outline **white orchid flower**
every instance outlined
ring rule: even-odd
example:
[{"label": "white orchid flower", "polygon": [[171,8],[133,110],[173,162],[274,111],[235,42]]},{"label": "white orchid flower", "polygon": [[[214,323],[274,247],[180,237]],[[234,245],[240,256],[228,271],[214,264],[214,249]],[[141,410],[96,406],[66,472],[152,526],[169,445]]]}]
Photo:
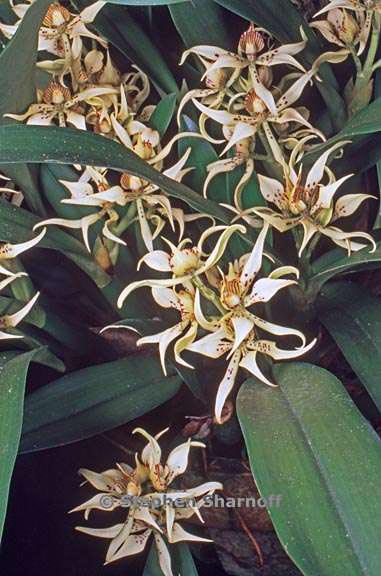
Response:
[{"label": "white orchid flower", "polygon": [[[365,239],[371,246],[373,252],[376,248],[375,240],[370,235],[364,232],[345,232],[332,224],[341,218],[347,217],[353,214],[365,200],[373,197],[368,194],[348,194],[341,197],[335,202],[334,195],[338,189],[352,174],[343,177],[337,180],[334,175],[326,166],[330,155],[336,150],[343,147],[347,142],[339,142],[330,148],[319,157],[313,165],[304,179],[302,165],[297,173],[294,166],[295,149],[291,157],[289,164],[284,166],[284,184],[273,178],[258,174],[261,192],[265,199],[276,206],[277,210],[265,207],[254,208],[253,212],[270,224],[280,232],[284,232],[298,226],[302,226],[304,234],[299,249],[300,257],[314,235],[319,234],[326,236],[339,246],[347,249],[348,254],[363,248],[367,245],[352,239]],[[328,174],[328,181],[323,184],[323,177]]]},{"label": "white orchid flower", "polygon": [[108,94],[117,94],[115,87],[101,87],[89,88],[73,96],[68,88],[62,84],[54,81],[51,81],[43,92],[42,98],[43,102],[30,105],[27,111],[22,114],[5,114],[5,116],[22,122],[26,120],[26,124],[43,125],[51,125],[55,119],[62,128],[68,123],[79,129],[86,130],[86,118],[79,105],[82,103],[91,103],[98,97]]},{"label": "white orchid flower", "polygon": [[[246,233],[246,229],[240,225],[233,225],[231,226],[215,226],[211,227],[203,233],[197,245],[189,247],[191,243],[190,239],[185,239],[177,246],[173,245],[168,239],[163,238],[170,247],[170,253],[160,250],[150,252],[141,259],[138,266],[138,270],[143,262],[153,269],[162,272],[171,272],[173,277],[166,279],[150,279],[134,282],[130,284],[123,290],[118,299],[118,307],[122,307],[125,300],[134,290],[145,286],[150,288],[163,287],[173,287],[186,283],[195,279],[214,267],[219,261],[226,249],[230,237],[236,232]],[[203,250],[204,244],[209,237],[216,232],[221,232],[213,250],[206,258],[203,258]]]},{"label": "white orchid flower", "polygon": [[[260,380],[270,386],[275,386],[262,372],[257,363],[257,353],[269,356],[276,360],[285,360],[299,357],[308,352],[315,345],[315,340],[307,345],[303,332],[266,321],[248,310],[257,304],[269,302],[279,291],[289,286],[297,284],[295,280],[284,278],[285,275],[295,274],[298,278],[298,270],[292,267],[282,267],[275,270],[266,278],[256,279],[262,265],[264,245],[268,228],[266,223],[259,235],[251,254],[241,258],[241,260],[230,264],[228,274],[223,274],[220,283],[220,300],[226,312],[222,317],[206,318],[202,312],[200,295],[198,291],[195,300],[195,318],[200,326],[211,333],[187,346],[187,350],[217,359],[228,353],[229,365],[219,386],[215,403],[215,415],[218,422],[222,422],[222,413],[226,400],[233,388],[239,367],[243,367]],[[292,336],[301,339],[302,346],[293,350],[279,349],[275,342],[262,339],[257,332],[258,329],[277,336]]]},{"label": "white orchid flower", "polygon": [[[70,512],[84,511],[86,520],[91,510],[95,509],[111,512],[118,508],[127,507],[126,498],[136,498],[128,504],[128,513],[125,521],[107,528],[97,529],[85,527],[76,527],[78,531],[92,536],[111,540],[106,555],[106,564],[143,552],[152,535],[158,551],[159,564],[164,576],[173,576],[169,546],[180,541],[210,542],[210,540],[193,535],[183,528],[179,521],[187,520],[196,514],[202,522],[200,511],[204,497],[213,494],[215,490],[222,489],[222,484],[215,482],[210,482],[185,490],[169,489],[170,484],[187,469],[190,449],[194,447],[206,447],[202,443],[189,440],[173,449],[164,464],[161,463],[162,453],[158,441],[168,428],[153,436],[140,427],[133,431],[142,435],[148,442],[140,454],[135,456],[135,468],[121,462],[117,468],[98,473],[83,468],[78,472],[100,493]],[[175,507],[180,499],[186,506]]]}]

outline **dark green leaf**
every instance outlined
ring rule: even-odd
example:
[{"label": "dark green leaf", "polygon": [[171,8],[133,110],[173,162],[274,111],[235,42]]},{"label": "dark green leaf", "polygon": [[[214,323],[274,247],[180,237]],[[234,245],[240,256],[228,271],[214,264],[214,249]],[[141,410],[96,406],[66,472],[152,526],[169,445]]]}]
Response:
[{"label": "dark green leaf", "polygon": [[366,388],[380,411],[381,411],[381,382],[380,378],[381,368],[381,300],[371,295],[365,288],[354,283],[340,282],[327,285],[324,289],[319,302],[319,319],[324,325],[332,336],[341,350],[347,361]]},{"label": "dark green leaf", "polygon": [[130,6],[157,6],[170,5],[184,3],[188,3],[192,0],[106,0],[108,3],[119,4]]},{"label": "dark green leaf", "polygon": [[[82,243],[78,241],[70,235],[55,227],[49,227],[45,236],[38,246],[44,248],[57,250],[69,258],[78,266],[88,274],[99,287],[104,287],[110,282],[110,278],[91,257],[86,250]],[[0,241],[15,243],[22,242],[29,240],[37,235],[37,233],[32,232],[34,225],[41,221],[38,217],[23,209],[10,204],[9,202],[0,199]]]},{"label": "dark green leaf", "polygon": [[29,365],[35,353],[36,352],[33,351],[22,354],[16,355],[12,352],[6,352],[1,354],[0,359],[0,540],[2,534],[6,511],[11,478],[17,454],[20,438],[23,415],[23,404],[26,378]]},{"label": "dark green leaf", "polygon": [[378,576],[381,564],[381,550],[378,536],[381,530],[381,443],[378,437],[356,408],[340,382],[329,371],[303,362],[275,367],[275,377],[280,386],[276,389],[270,388],[257,381],[248,380],[238,394],[237,407],[253,474],[263,498],[281,495],[280,505],[270,507],[271,518],[283,546],[305,576]]},{"label": "dark green leaf", "polygon": [[149,123],[150,127],[158,131],[161,137],[164,136],[171,122],[176,106],[176,95],[177,94],[173,93],[168,95],[159,102],[154,111],[150,119]]},{"label": "dark green leaf", "polygon": [[28,452],[67,444],[99,434],[139,417],[165,402],[177,393],[181,383],[179,376],[163,376],[159,360],[149,357],[131,357],[118,361],[94,366],[69,374],[42,388],[27,397],[26,402],[21,451]]},{"label": "dark green leaf", "polygon": [[232,49],[234,46],[234,36],[232,39],[231,29],[223,11],[213,0],[194,0],[187,2],[168,7],[175,25],[184,43],[187,48],[202,44],[215,45],[227,49]]},{"label": "dark green leaf", "polygon": [[327,281],[334,277],[356,269],[360,269],[377,266],[381,266],[381,243],[377,243],[377,248],[374,252],[370,253],[367,247],[348,256],[341,250],[334,250],[321,258],[314,262],[313,269],[314,273],[308,284],[307,295],[313,300]]},{"label": "dark green leaf", "polygon": [[136,175],[156,184],[171,196],[181,199],[197,211],[207,213],[228,224],[231,219],[230,214],[216,203],[202,198],[199,194],[182,184],[170,179],[153,168],[131,151],[116,142],[85,131],[63,128],[19,125],[0,127],[0,163],[37,162],[53,162],[65,164],[76,164],[106,167]]}]

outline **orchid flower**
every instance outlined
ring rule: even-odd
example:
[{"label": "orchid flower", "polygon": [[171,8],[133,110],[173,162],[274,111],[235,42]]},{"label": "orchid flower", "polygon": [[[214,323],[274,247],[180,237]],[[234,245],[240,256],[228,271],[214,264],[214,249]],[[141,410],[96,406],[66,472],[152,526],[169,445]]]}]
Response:
[{"label": "orchid flower", "polygon": [[[30,301],[20,308],[17,312],[0,316],[0,340],[15,339],[19,339],[24,337],[21,335],[8,333],[3,331],[10,328],[14,328],[18,326],[30,312],[37,300],[41,292],[37,292]],[[0,290],[13,281],[20,277],[26,275],[23,273],[18,273],[0,282]]]},{"label": "orchid flower", "polygon": [[[297,284],[296,280],[284,278],[284,276],[292,274],[298,277],[299,271],[292,266],[277,268],[266,278],[257,279],[262,264],[264,245],[269,226],[265,224],[257,240],[251,253],[230,264],[227,275],[221,272],[220,289],[220,300],[225,312],[221,317],[206,318],[202,312],[200,292],[196,292],[194,311],[196,322],[210,334],[188,345],[186,349],[216,359],[228,353],[229,365],[219,386],[215,403],[215,412],[216,420],[221,423],[222,413],[226,400],[233,388],[239,367],[243,367],[260,380],[270,386],[275,386],[262,372],[257,363],[257,353],[269,356],[276,360],[283,360],[297,358],[308,352],[314,346],[316,339],[307,346],[305,336],[300,331],[269,322],[252,313],[249,309],[257,304],[269,302],[279,291],[289,286]],[[257,329],[278,336],[293,336],[299,338],[302,343],[301,347],[291,350],[280,349],[275,342],[261,338]]]},{"label": "orchid flower", "polygon": [[51,81],[43,92],[42,97],[43,103],[35,103],[29,106],[28,110],[22,114],[5,114],[5,116],[22,122],[27,120],[26,124],[49,125],[53,124],[53,120],[57,120],[59,125],[63,127],[68,123],[79,129],[86,130],[86,122],[85,115],[82,110],[81,103],[90,103],[98,97],[107,94],[114,94],[118,92],[112,87],[100,87],[87,89],[73,96],[68,88],[62,84],[54,81]]},{"label": "orchid flower", "polygon": [[[327,164],[330,155],[336,150],[343,147],[347,142],[339,142],[330,148],[317,159],[306,176],[303,175],[303,166],[301,165],[298,172],[295,171],[294,162],[296,148],[293,152],[288,165],[284,165],[284,184],[272,178],[262,175],[258,175],[261,192],[265,199],[276,206],[277,210],[265,207],[256,207],[252,211],[282,233],[298,226],[303,226],[303,238],[299,247],[299,257],[315,234],[320,234],[326,236],[339,246],[347,249],[349,253],[364,248],[366,244],[354,241],[353,238],[366,240],[372,247],[373,252],[376,248],[375,240],[370,235],[364,232],[345,232],[333,225],[338,219],[352,215],[364,201],[373,197],[368,194],[349,194],[342,196],[335,202],[333,198],[339,187],[354,174],[347,175],[337,180],[332,171],[328,169]],[[328,182],[323,184],[323,179],[327,173]]]},{"label": "orchid flower", "polygon": [[[343,9],[355,12],[358,19],[360,30],[358,55],[361,55],[367,44],[374,19],[375,15],[381,14],[381,0],[331,0],[328,4],[315,14],[315,17],[337,9]],[[353,26],[352,21],[350,26]],[[325,26],[325,32],[327,29]],[[320,26],[320,31],[322,31]]]},{"label": "orchid flower", "polygon": [[[170,254],[162,250],[157,250],[147,253],[140,261],[138,265],[138,270],[143,262],[154,270],[162,272],[171,272],[173,277],[165,279],[147,279],[131,283],[123,290],[118,299],[118,307],[122,307],[125,300],[132,291],[145,286],[152,288],[162,287],[167,288],[173,287],[193,281],[197,281],[197,278],[215,266],[224,254],[230,238],[235,232],[245,233],[246,229],[240,225],[234,225],[230,226],[215,226],[211,227],[202,234],[197,246],[188,246],[192,243],[190,239],[183,239],[178,246],[173,245],[168,239],[163,238],[170,248]],[[206,258],[203,250],[204,244],[209,237],[216,232],[221,232],[221,233],[212,251]]]},{"label": "orchid flower", "polygon": [[[102,219],[106,218],[102,233],[105,238],[119,244],[126,245],[124,241],[110,229],[118,223],[120,217],[114,206],[123,207],[134,204],[139,222],[142,237],[148,251],[153,251],[153,243],[154,237],[150,228],[146,214],[146,210],[150,210],[150,216],[152,220],[152,210],[158,207],[164,211],[174,231],[174,222],[170,200],[164,193],[156,194],[160,187],[147,182],[138,177],[124,173],[120,180],[120,186],[110,186],[104,174],[89,167],[77,182],[60,181],[70,190],[72,198],[62,200],[62,203],[74,205],[94,207],[96,212],[77,220],[70,220],[59,218],[54,218],[42,221],[37,227],[53,224],[75,229],[81,229],[86,247],[90,252],[88,233],[89,227]],[[191,168],[183,168],[189,158],[190,148],[182,158],[173,166],[164,171],[163,174],[179,182]],[[89,182],[90,178],[94,181],[98,189],[96,193]],[[133,216],[128,223],[129,226],[134,220]]]},{"label": "orchid flower", "polygon": [[325,20],[311,22],[309,27],[316,29],[323,35],[326,40],[343,48],[350,46],[354,46],[360,42],[361,34],[360,22],[348,12],[344,9],[335,8],[329,11]]},{"label": "orchid flower", "polygon": [[[199,510],[203,504],[203,498],[222,488],[222,484],[215,482],[208,482],[197,487],[179,491],[170,487],[173,481],[187,470],[190,448],[195,447],[206,447],[202,443],[189,440],[173,449],[164,464],[161,463],[162,453],[158,440],[168,429],[163,430],[153,437],[142,428],[136,428],[133,433],[141,434],[148,442],[140,455],[136,455],[134,468],[124,463],[117,464],[117,468],[98,473],[85,469],[80,469],[79,473],[94,487],[101,492],[70,512],[84,511],[86,520],[91,510],[96,509],[110,512],[118,508],[128,508],[126,520],[109,528],[95,529],[84,527],[77,527],[78,531],[93,536],[111,540],[106,555],[106,564],[140,553],[144,550],[152,535],[158,551],[159,564],[164,576],[173,576],[170,553],[167,544],[172,544],[182,541],[209,542],[210,540],[196,536],[188,532],[181,526],[180,521],[189,519],[195,514],[203,521]],[[176,503],[181,499],[187,506],[176,507]]]}]

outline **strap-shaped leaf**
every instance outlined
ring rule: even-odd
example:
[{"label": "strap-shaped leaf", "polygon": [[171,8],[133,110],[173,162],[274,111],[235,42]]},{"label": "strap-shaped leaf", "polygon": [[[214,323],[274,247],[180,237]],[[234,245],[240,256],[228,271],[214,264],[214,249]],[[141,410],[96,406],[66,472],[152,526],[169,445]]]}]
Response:
[{"label": "strap-shaped leaf", "polygon": [[50,384],[41,388],[26,398],[21,452],[29,452],[67,444],[99,434],[139,417],[165,402],[178,392],[182,380],[177,376],[164,377],[158,359],[149,357],[130,357],[125,359],[89,367],[64,376]]},{"label": "strap-shaped leaf", "polygon": [[184,43],[187,48],[202,44],[215,45],[227,49],[233,49],[237,39],[233,37],[236,32],[229,27],[229,21],[222,8],[215,3],[214,0],[192,0],[191,2],[179,3],[169,6],[169,9],[174,23]]},{"label": "strap-shaped leaf", "polygon": [[124,171],[145,179],[158,185],[171,196],[181,199],[197,211],[207,213],[224,222],[229,223],[231,219],[230,214],[216,203],[205,199],[186,186],[167,177],[153,168],[131,151],[116,142],[95,134],[79,130],[65,128],[17,125],[0,127],[0,163],[47,162],[55,162],[65,164],[77,164],[108,167],[120,171]]},{"label": "strap-shaped leaf", "polygon": [[7,506],[8,497],[12,474],[17,454],[21,431],[23,412],[24,392],[27,373],[29,365],[36,351],[32,351],[18,355],[13,352],[4,352],[0,357],[0,540],[2,534]]},{"label": "strap-shaped leaf", "polygon": [[237,407],[253,474],[263,498],[280,495],[280,505],[269,507],[270,515],[283,546],[305,576],[378,576],[381,564],[381,550],[379,544],[379,536],[381,529],[381,444],[379,438],[359,412],[336,377],[324,369],[305,363],[276,366],[275,375],[280,388],[273,389],[253,380],[247,381],[239,392]]},{"label": "strap-shaped leaf", "polygon": [[341,350],[347,361],[366,388],[380,411],[381,410],[381,300],[371,295],[364,287],[354,283],[337,282],[326,286],[323,290],[319,303],[319,319],[324,325],[332,336]]}]

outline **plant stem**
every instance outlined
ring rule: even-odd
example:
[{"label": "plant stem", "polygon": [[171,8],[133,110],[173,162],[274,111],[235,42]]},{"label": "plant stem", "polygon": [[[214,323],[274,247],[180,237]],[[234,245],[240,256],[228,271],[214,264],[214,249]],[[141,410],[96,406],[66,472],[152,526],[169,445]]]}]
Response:
[{"label": "plant stem", "polygon": [[192,280],[193,284],[198,288],[203,296],[214,304],[214,305],[219,311],[225,315],[227,311],[223,307],[218,296],[213,290],[209,288],[202,282],[201,278],[196,276]]}]

